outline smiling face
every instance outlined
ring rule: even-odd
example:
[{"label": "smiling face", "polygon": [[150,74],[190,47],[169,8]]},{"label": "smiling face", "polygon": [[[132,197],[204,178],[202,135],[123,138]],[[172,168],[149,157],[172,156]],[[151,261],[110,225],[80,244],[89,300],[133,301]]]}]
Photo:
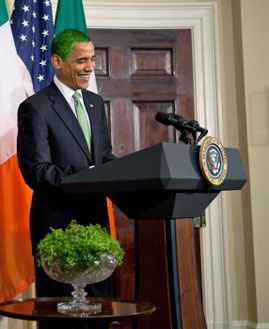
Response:
[{"label": "smiling face", "polygon": [[95,67],[95,55],[94,46],[93,42],[77,42],[74,46],[74,50],[72,54],[68,56],[66,60],[62,61],[58,55],[52,55],[51,59],[54,66],[56,70],[56,74],[59,80],[67,86],[74,90],[81,89],[85,89],[88,87],[90,76]]}]

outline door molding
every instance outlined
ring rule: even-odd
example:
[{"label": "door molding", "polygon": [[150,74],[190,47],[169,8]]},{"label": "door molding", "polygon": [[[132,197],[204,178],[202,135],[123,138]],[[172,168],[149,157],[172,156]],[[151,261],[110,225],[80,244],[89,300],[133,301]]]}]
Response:
[{"label": "door molding", "polygon": [[[217,3],[130,3],[108,2],[92,2],[84,1],[84,9],[88,28],[121,29],[168,29],[191,28],[193,37],[193,64],[195,115],[201,126],[207,127],[209,134],[223,140],[220,78],[218,20]],[[227,236],[226,200],[222,192],[206,211],[207,227],[201,230],[201,254],[204,300],[205,315],[209,329],[218,328],[228,328],[231,321],[231,304],[229,274],[229,265]],[[52,0],[54,15],[56,10],[57,0]]]}]

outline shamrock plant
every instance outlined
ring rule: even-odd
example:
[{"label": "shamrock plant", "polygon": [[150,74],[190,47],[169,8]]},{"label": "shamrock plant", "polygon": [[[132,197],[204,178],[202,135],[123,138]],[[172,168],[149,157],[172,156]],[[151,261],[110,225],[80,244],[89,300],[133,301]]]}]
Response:
[{"label": "shamrock plant", "polygon": [[[98,224],[85,226],[77,224],[75,220],[72,220],[68,227],[65,230],[61,229],[55,229],[51,228],[51,232],[46,235],[39,243],[37,248],[38,250],[38,256],[42,256],[45,257],[45,261],[50,264],[57,263],[63,271],[64,270],[83,271],[94,265],[94,261],[98,261],[102,266],[102,254],[111,254],[116,258],[118,265],[122,265],[123,261],[124,252],[118,240],[113,240],[105,228],[103,228]],[[37,262],[39,267],[41,265],[40,258],[38,257]]]}]

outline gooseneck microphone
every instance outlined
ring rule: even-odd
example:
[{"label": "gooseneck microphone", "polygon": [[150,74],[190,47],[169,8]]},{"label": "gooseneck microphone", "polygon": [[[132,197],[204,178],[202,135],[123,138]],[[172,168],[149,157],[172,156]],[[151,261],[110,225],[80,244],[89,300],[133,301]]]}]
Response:
[{"label": "gooseneck microphone", "polygon": [[191,132],[196,130],[188,124],[188,123],[182,116],[172,113],[157,112],[156,116],[155,117],[156,121],[157,121],[165,125],[171,125],[173,126],[181,132],[185,130]]},{"label": "gooseneck microphone", "polygon": [[[156,121],[168,126],[171,125],[181,132],[180,140],[186,143],[186,144],[190,144],[191,142],[191,138],[188,138],[187,135],[192,134],[193,138],[193,143],[196,144],[208,133],[208,130],[204,128],[200,127],[198,121],[194,120],[187,121],[181,116],[173,113],[157,112],[156,116],[155,117]],[[197,132],[201,132],[197,140],[196,136]]]}]

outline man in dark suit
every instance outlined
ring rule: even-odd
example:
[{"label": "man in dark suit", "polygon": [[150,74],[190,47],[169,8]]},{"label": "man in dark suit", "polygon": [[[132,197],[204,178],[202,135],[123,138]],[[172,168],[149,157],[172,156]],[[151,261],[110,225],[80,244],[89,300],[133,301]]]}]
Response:
[{"label": "man in dark suit", "polygon": [[[93,196],[85,195],[67,195],[61,190],[60,183],[63,177],[114,159],[108,131],[103,99],[98,95],[87,90],[90,76],[95,66],[95,55],[94,46],[88,36],[77,30],[69,29],[61,32],[54,39],[51,46],[52,62],[56,70],[56,75],[51,83],[45,88],[26,100],[20,105],[18,113],[18,132],[17,151],[20,169],[26,182],[33,190],[33,195],[30,214],[30,227],[33,255],[36,256],[36,244],[50,231],[50,227],[57,228],[64,228],[70,223],[71,219],[76,219],[79,224],[99,223],[106,227],[108,217],[104,195]],[[58,283],[48,278],[41,268],[36,268],[36,287],[38,296],[70,296],[71,286]],[[101,283],[89,286],[89,295],[96,296],[106,296],[108,292],[107,284]],[[84,125],[86,122],[86,133],[79,120],[76,102],[79,102],[80,110],[84,116]],[[73,92],[77,92],[76,100]]]}]

